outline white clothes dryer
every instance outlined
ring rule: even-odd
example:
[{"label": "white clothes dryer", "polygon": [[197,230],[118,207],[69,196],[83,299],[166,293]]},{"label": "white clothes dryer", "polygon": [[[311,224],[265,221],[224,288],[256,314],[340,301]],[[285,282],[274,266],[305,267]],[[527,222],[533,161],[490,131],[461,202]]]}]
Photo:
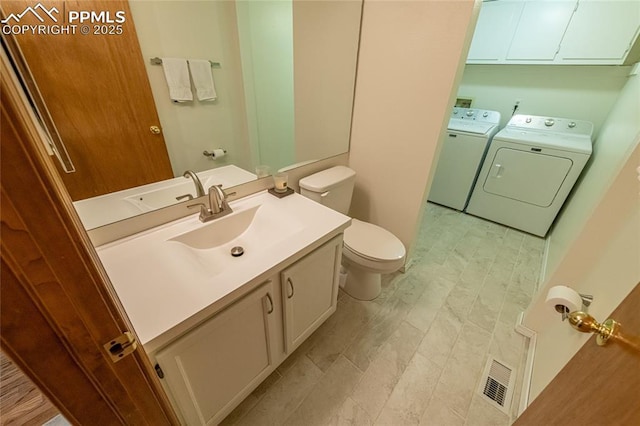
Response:
[{"label": "white clothes dryer", "polygon": [[449,121],[447,134],[442,144],[441,150],[428,198],[429,201],[462,211],[466,206],[491,139],[497,133],[500,120],[500,113],[495,111],[465,108],[454,108]]},{"label": "white clothes dryer", "polygon": [[592,153],[592,138],[593,126],[591,122],[569,119],[522,115],[514,115],[505,128],[496,134],[488,151],[467,208],[467,213],[488,219],[541,237],[545,236]]}]

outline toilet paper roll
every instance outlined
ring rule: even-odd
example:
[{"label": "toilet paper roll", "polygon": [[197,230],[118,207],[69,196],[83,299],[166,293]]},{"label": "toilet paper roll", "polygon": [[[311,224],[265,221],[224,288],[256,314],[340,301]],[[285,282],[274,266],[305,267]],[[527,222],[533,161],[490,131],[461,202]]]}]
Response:
[{"label": "toilet paper roll", "polygon": [[546,303],[549,306],[555,311],[561,313],[563,312],[563,307],[568,308],[568,312],[580,311],[582,307],[582,299],[579,293],[569,287],[563,286],[555,286],[550,288],[547,294]]},{"label": "toilet paper roll", "polygon": [[224,150],[219,148],[213,150],[214,158],[218,159],[219,158],[224,157],[226,154]]}]

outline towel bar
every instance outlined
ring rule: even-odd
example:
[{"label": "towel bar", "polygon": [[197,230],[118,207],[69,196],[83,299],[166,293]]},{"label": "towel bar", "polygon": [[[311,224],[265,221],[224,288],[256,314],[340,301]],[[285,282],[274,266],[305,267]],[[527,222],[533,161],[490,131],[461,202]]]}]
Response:
[{"label": "towel bar", "polygon": [[[150,63],[153,65],[161,65],[162,63],[162,59],[158,57],[154,57],[150,59]],[[210,62],[212,67],[215,68],[221,68],[221,66],[220,62],[208,61]]]}]

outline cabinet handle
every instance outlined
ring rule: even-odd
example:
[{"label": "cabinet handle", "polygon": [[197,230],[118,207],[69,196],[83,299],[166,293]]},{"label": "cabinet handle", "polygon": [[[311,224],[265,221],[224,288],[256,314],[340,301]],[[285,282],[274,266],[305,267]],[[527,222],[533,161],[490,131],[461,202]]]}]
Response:
[{"label": "cabinet handle", "polygon": [[291,293],[286,297],[289,299],[291,299],[294,295],[294,288],[293,283],[291,279],[292,278],[287,278],[287,281],[291,289]]},{"label": "cabinet handle", "polygon": [[269,306],[270,306],[267,312],[269,314],[271,314],[274,310],[273,300],[272,299],[270,293],[267,293],[266,296],[269,302]]}]

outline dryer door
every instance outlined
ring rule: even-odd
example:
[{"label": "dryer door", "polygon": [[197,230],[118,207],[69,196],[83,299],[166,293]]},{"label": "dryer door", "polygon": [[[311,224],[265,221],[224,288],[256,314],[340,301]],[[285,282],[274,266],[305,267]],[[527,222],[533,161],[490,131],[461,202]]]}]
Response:
[{"label": "dryer door", "polygon": [[492,161],[491,168],[483,186],[485,192],[546,208],[551,205],[573,164],[571,159],[526,151],[522,151],[509,148],[499,148]]}]

